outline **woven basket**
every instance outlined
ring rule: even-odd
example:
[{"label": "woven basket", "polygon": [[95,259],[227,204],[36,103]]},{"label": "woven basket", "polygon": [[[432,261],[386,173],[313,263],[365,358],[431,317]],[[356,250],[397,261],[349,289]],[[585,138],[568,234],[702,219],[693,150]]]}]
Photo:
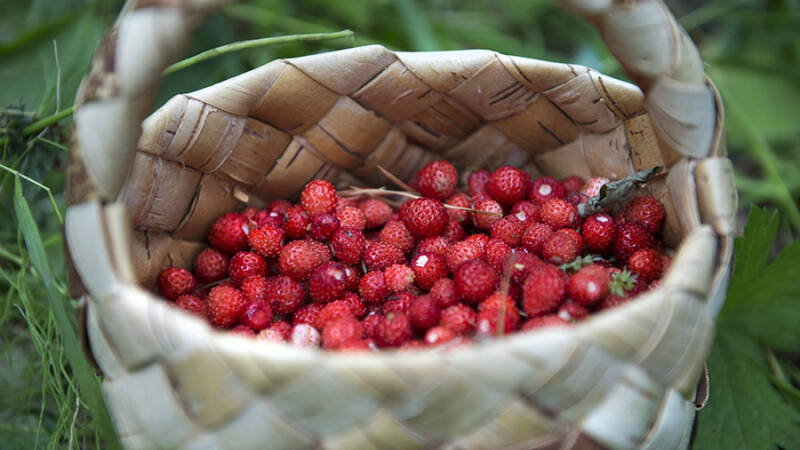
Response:
[{"label": "woven basket", "polygon": [[[695,411],[695,389],[714,335],[714,318],[724,299],[732,253],[736,192],[722,137],[722,105],[694,46],[661,1],[565,0],[596,26],[637,87],[583,67],[532,60],[483,50],[401,54],[376,45],[274,62],[200,91],[177,96],[143,121],[163,68],[175,58],[195,23],[220,0],[144,0],[132,2],[102,42],[78,96],[69,173],[69,204],[65,228],[75,288],[87,302],[84,324],[91,354],[104,374],[103,391],[122,441],[129,448],[491,448],[686,448]],[[293,196],[311,179],[324,178],[339,183],[384,184],[376,164],[406,179],[432,159],[446,158],[458,167],[512,165],[539,174],[619,177],[659,164],[668,170],[646,188],[667,206],[664,239],[678,250],[662,286],[619,308],[600,313],[574,327],[525,333],[453,350],[340,354],[267,343],[219,332],[150,293],[159,269],[169,265],[190,265],[215,217],[250,202]]]}]

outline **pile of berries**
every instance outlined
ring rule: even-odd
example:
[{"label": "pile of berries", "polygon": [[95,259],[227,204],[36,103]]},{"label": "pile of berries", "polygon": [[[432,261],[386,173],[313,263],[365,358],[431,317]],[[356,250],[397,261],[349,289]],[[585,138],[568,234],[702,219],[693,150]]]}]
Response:
[{"label": "pile of berries", "polygon": [[515,332],[550,326],[566,326],[586,318],[590,313],[623,304],[640,292],[655,287],[670,261],[658,239],[665,213],[662,203],[650,196],[635,197],[617,215],[601,212],[582,218],[576,206],[597,194],[607,179],[595,178],[585,181],[576,175],[560,180],[547,176],[534,180],[523,170],[506,166],[492,172],[477,169],[469,174],[466,192],[458,192],[458,172],[447,161],[435,161],[421,169],[409,186],[422,195],[378,189],[353,189],[338,193],[328,181],[314,180],[305,186],[298,205],[275,199],[262,210],[251,208],[218,217],[207,236],[210,246],[196,256],[193,273],[178,267],[165,268],[158,277],[158,292],[180,308],[207,319],[213,326],[261,339],[340,350],[376,350],[380,348],[422,348],[444,344],[452,346]]}]

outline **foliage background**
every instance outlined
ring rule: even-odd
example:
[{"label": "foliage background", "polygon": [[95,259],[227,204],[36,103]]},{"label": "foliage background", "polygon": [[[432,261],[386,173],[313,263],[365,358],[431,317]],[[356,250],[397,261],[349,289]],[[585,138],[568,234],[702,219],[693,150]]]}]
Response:
[{"label": "foliage background", "polygon": [[[800,448],[800,401],[798,360],[800,320],[799,289],[800,252],[795,241],[800,228],[800,9],[797,0],[673,0],[667,2],[700,48],[708,72],[723,93],[727,111],[727,138],[739,188],[742,226],[751,203],[780,211],[780,216],[756,209],[748,235],[737,242],[737,260],[758,260],[746,270],[737,268],[732,286],[764,285],[731,297],[719,320],[719,337],[709,362],[712,379],[711,403],[699,416],[694,447],[700,448]],[[0,3],[0,224],[0,387],[0,448],[86,448],[114,444],[102,437],[109,431],[87,388],[97,381],[83,378],[72,362],[76,356],[61,333],[74,332],[74,323],[60,321],[48,299],[58,296],[72,313],[65,288],[60,215],[63,211],[65,154],[70,121],[69,114],[52,126],[31,132],[30,124],[68,108],[98,40],[121,8],[120,0],[6,0]],[[434,50],[486,48],[509,54],[581,64],[624,79],[617,63],[607,52],[595,31],[575,16],[544,0],[373,0],[358,2],[319,0],[258,0],[230,6],[206,22],[194,36],[185,55],[244,39],[277,35],[354,30],[354,39],[293,43],[252,49],[219,57],[165,77],[158,104],[176,93],[206,86],[274,59],[378,42],[395,50]],[[44,258],[35,258],[39,236]],[[766,262],[785,249],[771,266]],[[27,207],[32,220],[22,220]],[[15,181],[22,188],[15,197]]]}]

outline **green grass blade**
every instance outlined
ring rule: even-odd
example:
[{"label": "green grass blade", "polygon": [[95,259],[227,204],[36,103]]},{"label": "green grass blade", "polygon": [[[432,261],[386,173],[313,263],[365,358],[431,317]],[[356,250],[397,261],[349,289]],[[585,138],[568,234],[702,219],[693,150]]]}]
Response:
[{"label": "green grass blade", "polygon": [[95,423],[106,444],[110,448],[121,448],[109,415],[100,391],[99,383],[82,351],[73,322],[69,319],[68,310],[74,314],[66,298],[59,294],[49,264],[38,228],[26,199],[22,196],[21,179],[17,175],[15,179],[13,204],[19,226],[32,264],[39,274],[46,292],[49,305],[57,323],[65,350],[82,395],[90,409]]}]

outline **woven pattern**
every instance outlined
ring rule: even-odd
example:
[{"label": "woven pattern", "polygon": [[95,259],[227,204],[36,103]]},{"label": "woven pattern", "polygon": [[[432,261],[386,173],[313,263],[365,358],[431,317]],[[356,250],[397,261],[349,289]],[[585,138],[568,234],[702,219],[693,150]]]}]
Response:
[{"label": "woven pattern", "polygon": [[[175,97],[137,127],[161,68],[171,61],[195,20],[212,4],[148,2],[133,4],[101,46],[79,96],[69,177],[70,203],[65,229],[71,257],[89,300],[86,327],[93,355],[105,374],[104,391],[123,442],[130,448],[176,447],[275,448],[323,447],[328,448],[685,448],[695,410],[690,400],[713,337],[713,318],[723,301],[731,255],[736,199],[731,167],[720,144],[722,112],[714,87],[705,79],[696,49],[659,0],[608,5],[607,1],[565,1],[595,24],[633,80],[646,91],[583,67],[532,60],[481,50],[428,53],[395,53],[377,45],[274,62],[209,88]],[[598,315],[574,328],[522,334],[449,352],[392,352],[365,355],[329,354],[220,334],[147,293],[161,267],[190,264],[215,217],[240,205],[296,195],[307,181],[320,177],[342,185],[387,183],[375,169],[377,163],[405,180],[432,159],[446,158],[459,167],[513,165],[537,174],[620,177],[657,164],[669,169],[647,188],[666,205],[665,241],[679,249],[661,287],[624,306]]]}]

